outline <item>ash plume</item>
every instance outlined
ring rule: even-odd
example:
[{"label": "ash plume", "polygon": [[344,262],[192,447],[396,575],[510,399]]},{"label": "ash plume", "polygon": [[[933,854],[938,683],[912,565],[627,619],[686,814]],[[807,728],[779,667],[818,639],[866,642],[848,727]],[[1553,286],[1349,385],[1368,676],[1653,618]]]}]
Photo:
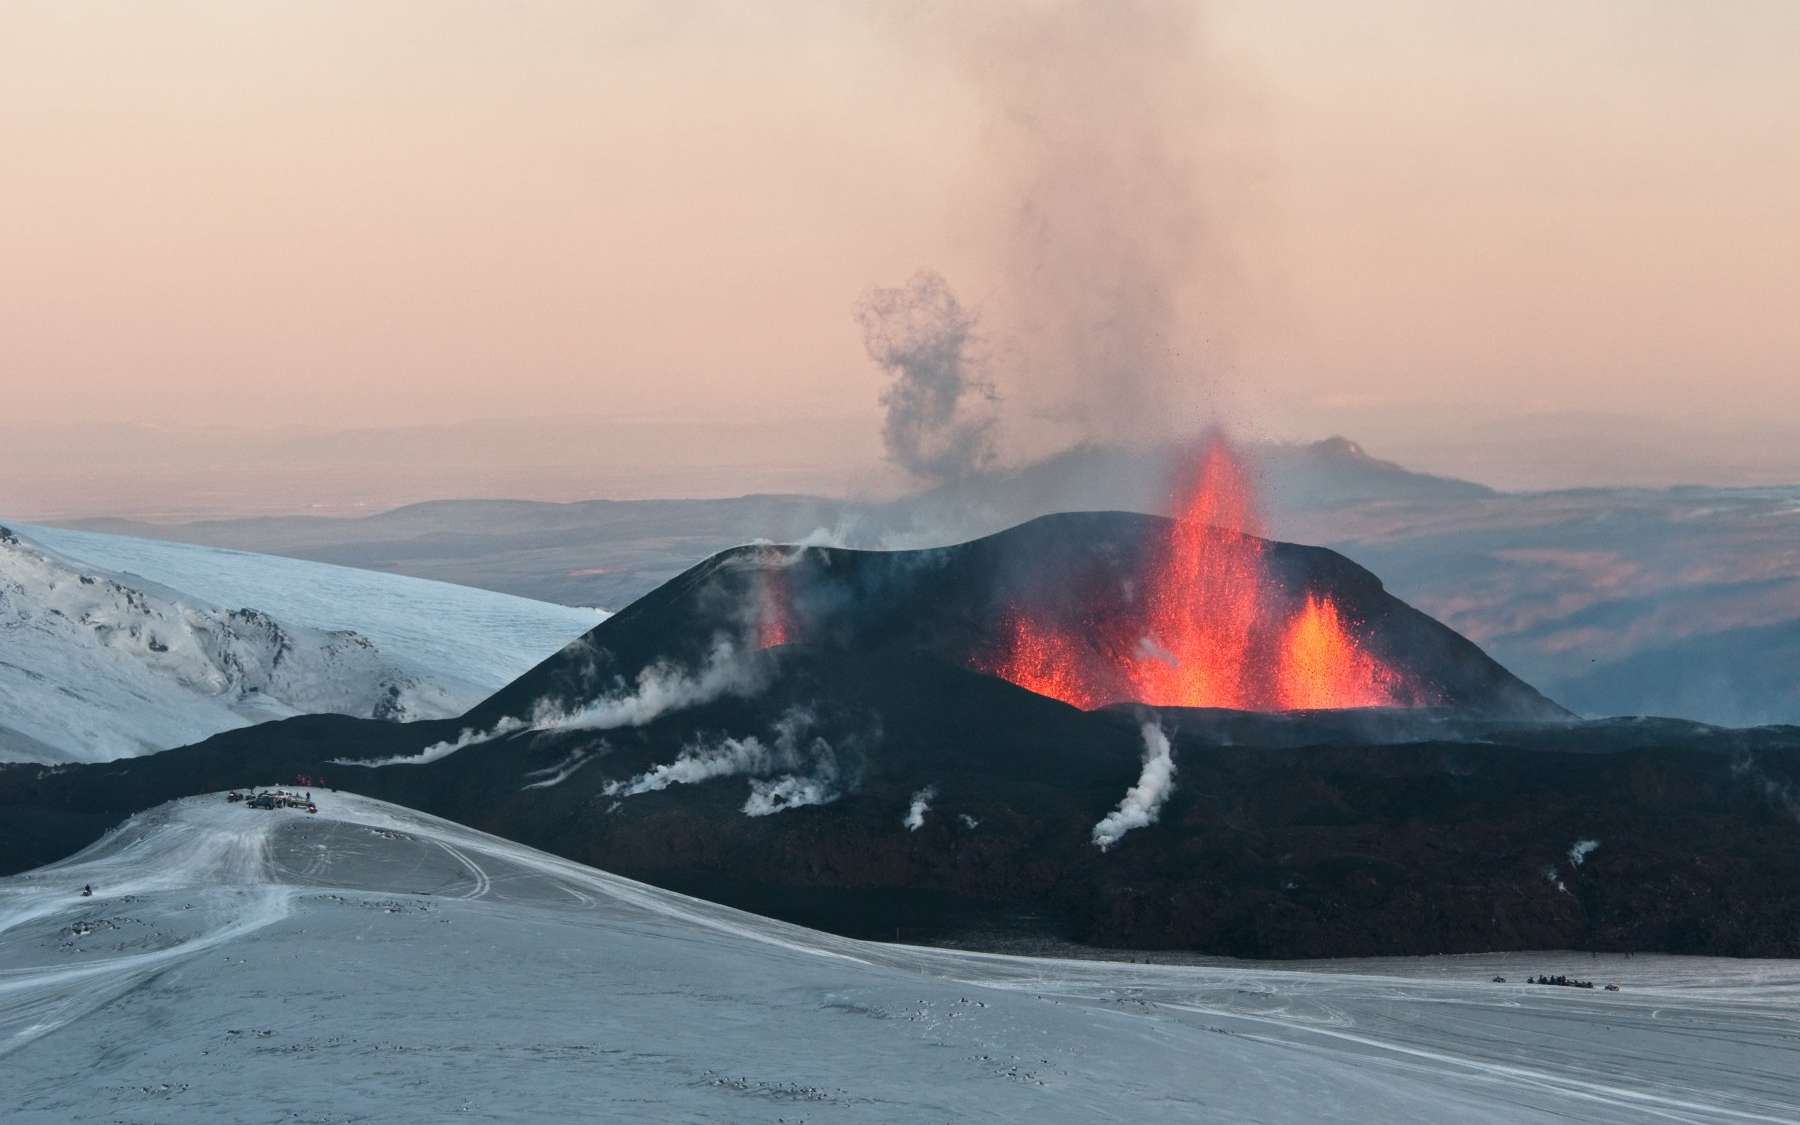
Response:
[{"label": "ash plume", "polygon": [[928,786],[915,792],[912,796],[908,811],[903,820],[903,825],[910,831],[916,831],[923,826],[925,815],[929,811],[931,802],[937,798],[936,786]]},{"label": "ash plume", "polygon": [[882,436],[889,459],[917,478],[935,482],[960,478],[987,465],[994,457],[994,388],[977,373],[971,349],[976,318],[966,311],[943,278],[934,272],[919,272],[904,287],[870,289],[855,309],[869,357],[894,379],[880,397],[886,413]]},{"label": "ash plume", "polygon": [[1141,442],[1181,435],[1200,409],[1218,410],[1211,378],[1225,364],[1232,328],[1244,318],[1249,278],[1231,244],[1249,235],[1265,194],[1258,184],[1267,162],[1244,84],[1208,39],[1204,4],[1174,0],[1055,0],[996,7],[942,3],[911,7],[893,29],[933,65],[948,63],[981,100],[982,130],[966,189],[958,193],[957,232],[988,261],[995,297],[983,301],[983,320],[995,333],[998,372],[1009,402],[1057,428],[1057,439]]},{"label": "ash plume", "polygon": [[1173,790],[1176,769],[1168,736],[1157,723],[1148,721],[1140,727],[1144,743],[1143,766],[1137,783],[1129,789],[1117,808],[1096,824],[1092,831],[1092,840],[1104,853],[1131,830],[1154,824],[1159,817],[1161,809]]}]

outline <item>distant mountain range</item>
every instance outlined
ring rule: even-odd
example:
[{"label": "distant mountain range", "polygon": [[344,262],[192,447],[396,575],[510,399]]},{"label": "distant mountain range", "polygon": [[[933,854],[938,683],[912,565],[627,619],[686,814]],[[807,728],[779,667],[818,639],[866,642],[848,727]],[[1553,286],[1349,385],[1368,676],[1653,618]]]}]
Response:
[{"label": "distant mountain range", "polygon": [[[600,500],[565,503],[501,500],[448,500],[414,504],[364,518],[270,517],[164,525],[117,519],[89,519],[67,524],[73,528],[270,553],[449,581],[568,604],[620,608],[680,571],[726,547],[761,540],[893,548],[938,545],[976,538],[1049,513],[1077,510],[1128,510],[1165,514],[1177,449],[1082,446],[1026,467],[986,472],[899,500],[866,502],[805,495],[769,494],[714,499]],[[1370,456],[1348,439],[1336,438],[1310,445],[1258,445],[1247,451],[1277,526],[1283,514],[1366,500],[1459,500],[1493,495],[1483,486],[1414,472]]]},{"label": "distant mountain range", "polygon": [[[1786,674],[1800,631],[1800,488],[1631,490],[1501,493],[1464,481],[1411,472],[1338,437],[1310,445],[1250,447],[1273,535],[1330,547],[1379,573],[1392,591],[1476,639],[1509,667],[1584,714],[1673,714],[1726,725],[1800,721],[1800,680]],[[566,604],[620,607],[717,550],[758,539],[894,548],[955,543],[1055,511],[1090,509],[1165,511],[1171,450],[1082,447],[1033,465],[982,474],[914,496],[868,503],[801,495],[764,495],[702,500],[591,501],[566,504],[479,500],[420,503],[358,520],[291,517],[165,525],[87,520],[82,527],[278,554],[460,583]]]}]

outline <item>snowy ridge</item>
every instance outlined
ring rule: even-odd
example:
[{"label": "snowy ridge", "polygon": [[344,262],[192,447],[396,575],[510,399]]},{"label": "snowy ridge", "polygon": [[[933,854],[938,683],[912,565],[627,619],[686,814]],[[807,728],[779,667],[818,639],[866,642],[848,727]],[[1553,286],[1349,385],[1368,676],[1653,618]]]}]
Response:
[{"label": "snowy ridge", "polygon": [[473,587],[306,560],[128,536],[17,524],[13,531],[64,557],[126,577],[128,585],[147,580],[216,606],[252,606],[285,623],[329,631],[351,629],[374,642],[388,657],[405,662],[473,705],[610,616],[605,610],[556,604]]},{"label": "snowy ridge", "polygon": [[78,564],[3,530],[0,536],[0,712],[0,751],[13,758],[55,756],[68,760],[102,760],[165,748],[258,720],[325,711],[396,720],[452,714],[457,700],[388,658],[370,640],[352,631],[320,631],[283,623],[258,609],[222,609],[147,583],[128,584],[126,579]]},{"label": "snowy ridge", "polygon": [[[570,609],[561,624],[537,629],[538,642],[504,669],[435,668],[384,648],[358,629],[313,627],[258,608],[228,608],[182,590],[83,563],[8,530],[0,530],[0,760],[95,761],[136,755],[199,740],[227,729],[298,714],[327,712],[396,720],[443,717],[457,713],[591,625],[597,615]],[[339,611],[348,618],[391,602],[393,584],[441,585],[373,575],[367,593],[339,598]],[[214,572],[256,569],[260,556],[213,551]],[[455,640],[491,661],[491,648],[479,634]],[[440,616],[425,623],[440,630],[454,629]],[[298,564],[324,571],[341,570],[314,564]]]}]

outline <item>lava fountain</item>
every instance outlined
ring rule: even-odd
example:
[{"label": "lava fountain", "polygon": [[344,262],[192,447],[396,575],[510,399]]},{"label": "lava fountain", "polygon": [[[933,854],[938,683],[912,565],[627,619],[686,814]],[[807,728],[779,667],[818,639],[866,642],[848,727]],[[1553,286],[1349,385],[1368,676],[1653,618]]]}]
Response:
[{"label": "lava fountain", "polygon": [[762,650],[792,643],[795,639],[795,634],[792,592],[785,564],[765,564],[759,575],[753,623],[756,649]]},{"label": "lava fountain", "polygon": [[1130,700],[1161,706],[1214,707],[1264,711],[1398,705],[1412,695],[1395,672],[1366,650],[1351,623],[1328,594],[1308,590],[1298,601],[1270,578],[1253,485],[1228,441],[1214,437],[1187,468],[1170,528],[1162,541],[1148,545],[1128,601],[1079,613],[1079,627],[1070,627],[1015,605],[1007,615],[996,648],[975,662],[978,667],[1030,690],[1085,708]]}]

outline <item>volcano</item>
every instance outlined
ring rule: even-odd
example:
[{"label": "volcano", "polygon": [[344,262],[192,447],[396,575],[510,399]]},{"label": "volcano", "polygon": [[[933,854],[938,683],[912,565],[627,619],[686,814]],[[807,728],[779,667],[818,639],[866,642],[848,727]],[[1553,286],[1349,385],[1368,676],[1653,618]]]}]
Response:
[{"label": "volcano", "polygon": [[[1281,711],[1359,707],[1429,707],[1489,718],[1553,720],[1569,714],[1496,663],[1471,642],[1389,594],[1375,576],[1337,553],[1137,513],[1093,512],[1046,516],[995,535],[951,547],[896,552],[753,545],[722,552],[651,593],[491,697],[467,717],[486,726],[550,709],[574,710],[659,664],[700,666],[722,637],[743,649],[801,649],[815,656],[852,653],[929,660],[993,676],[1086,710],[1118,704]],[[1154,586],[1143,575],[1169,573],[1171,555],[1211,569],[1195,587]]]},{"label": "volcano", "polygon": [[[1800,953],[1800,831],[1787,796],[1800,788],[1800,730],[1730,731],[1671,722],[1577,722],[1460,636],[1388,594],[1374,575],[1333,552],[1144,515],[1101,512],[1054,515],[957,546],[895,553],[754,544],[718,554],[626,608],[455,721],[403,723],[308,715],[130,761],[61,768],[0,767],[0,872],[42,864],[90,841],[125,815],[177,797],[295,777],[394,801],[668,889],[849,935],[994,944],[1061,942],[1282,958],[1582,947],[1790,957]],[[1226,629],[1229,676],[1181,671],[1192,640],[1166,626],[1170,594],[1155,578],[1186,557],[1235,577],[1238,598],[1195,598],[1196,631]],[[1019,622],[1061,645],[1049,684],[1020,664]],[[1294,683],[1381,691],[1379,707],[1293,697]],[[1205,706],[1221,683],[1241,706]]]}]

